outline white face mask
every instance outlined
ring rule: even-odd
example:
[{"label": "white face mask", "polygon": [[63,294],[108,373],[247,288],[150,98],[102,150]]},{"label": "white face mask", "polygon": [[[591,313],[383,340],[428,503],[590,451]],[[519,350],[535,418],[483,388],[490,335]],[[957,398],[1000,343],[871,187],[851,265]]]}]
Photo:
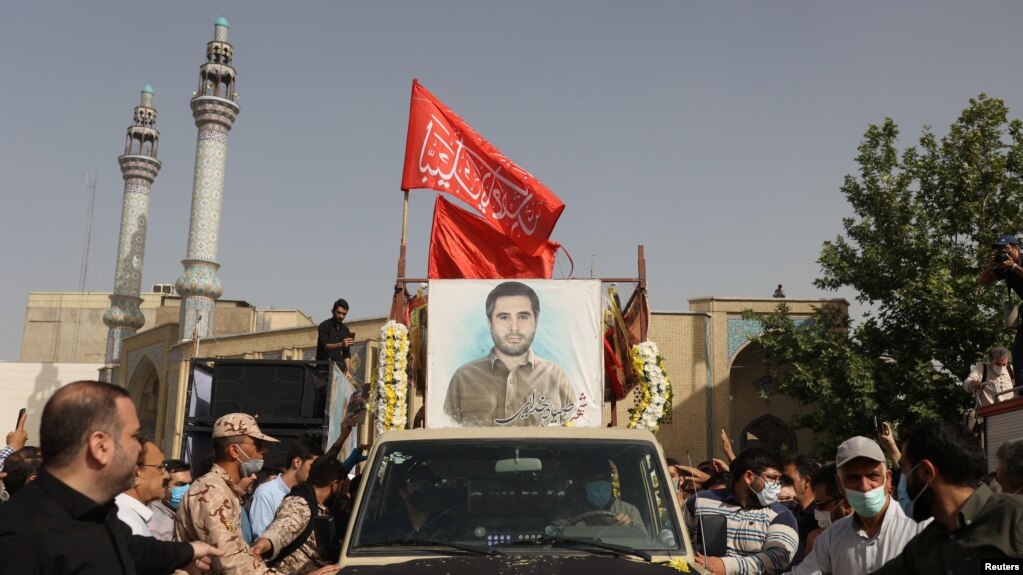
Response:
[{"label": "white face mask", "polygon": [[761,480],[764,481],[764,488],[758,493],[750,484],[750,489],[754,492],[758,500],[762,506],[767,507],[776,502],[777,502],[781,487],[780,481],[768,482],[761,477]]},{"label": "white face mask", "polygon": [[997,365],[992,365],[991,367],[994,374],[998,376],[1004,375],[1005,371],[1005,366]]},{"label": "white face mask", "polygon": [[830,512],[822,510],[814,510],[814,516],[817,521],[820,528],[823,529],[827,529],[831,525],[831,521]]}]

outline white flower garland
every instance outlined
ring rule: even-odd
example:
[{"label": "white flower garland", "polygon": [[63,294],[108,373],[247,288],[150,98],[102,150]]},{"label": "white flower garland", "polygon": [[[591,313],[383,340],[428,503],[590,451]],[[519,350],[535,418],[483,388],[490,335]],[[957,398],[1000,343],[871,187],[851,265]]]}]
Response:
[{"label": "white flower garland", "polygon": [[408,330],[406,326],[394,321],[388,321],[381,329],[381,338],[382,346],[378,368],[378,379],[376,387],[376,433],[378,437],[386,431],[405,428],[407,423],[407,405],[408,377],[407,373],[409,345]]},{"label": "white flower garland", "polygon": [[670,394],[670,383],[663,365],[663,358],[659,353],[656,344],[651,341],[645,341],[633,347],[630,354],[633,367],[639,381],[636,392],[638,399],[636,406],[632,409],[628,428],[642,428],[655,433],[659,427],[659,421],[665,412],[666,403]]}]

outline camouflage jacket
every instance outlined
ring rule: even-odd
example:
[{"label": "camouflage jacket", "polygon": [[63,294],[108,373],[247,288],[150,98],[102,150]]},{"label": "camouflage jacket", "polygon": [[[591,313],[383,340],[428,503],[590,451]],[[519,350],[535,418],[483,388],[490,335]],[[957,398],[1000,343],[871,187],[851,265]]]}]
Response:
[{"label": "camouflage jacket", "polygon": [[241,534],[241,503],[233,483],[224,469],[215,463],[210,472],[195,481],[182,499],[175,518],[174,538],[178,541],[203,541],[224,551],[224,555],[213,559],[210,575],[275,575],[282,572],[268,568],[263,562],[252,555]]},{"label": "camouflage jacket", "polygon": [[[277,558],[279,552],[293,542],[305,529],[311,518],[309,502],[299,495],[293,494],[285,497],[273,521],[259,537],[269,539],[273,546],[273,558]],[[302,545],[274,566],[278,571],[303,573],[317,569],[330,563],[318,557],[315,531],[312,532]],[[326,514],[327,510],[323,505],[318,504],[319,515]]]}]

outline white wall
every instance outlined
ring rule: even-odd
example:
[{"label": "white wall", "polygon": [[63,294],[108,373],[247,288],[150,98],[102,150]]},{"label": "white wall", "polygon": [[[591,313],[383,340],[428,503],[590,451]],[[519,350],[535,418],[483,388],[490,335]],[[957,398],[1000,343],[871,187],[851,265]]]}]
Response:
[{"label": "white wall", "polygon": [[25,428],[29,436],[27,445],[39,446],[39,421],[45,403],[54,392],[62,386],[78,380],[96,380],[103,365],[98,363],[42,363],[0,362],[0,442],[15,428],[18,412],[23,406],[29,410]]}]

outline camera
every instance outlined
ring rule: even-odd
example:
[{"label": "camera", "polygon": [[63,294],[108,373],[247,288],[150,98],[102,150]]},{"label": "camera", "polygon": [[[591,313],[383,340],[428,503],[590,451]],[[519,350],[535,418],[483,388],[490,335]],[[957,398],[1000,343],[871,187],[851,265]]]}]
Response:
[{"label": "camera", "polygon": [[995,253],[994,258],[996,262],[1001,263],[1006,261],[1010,259],[1010,256],[1005,248],[1001,248]]}]

